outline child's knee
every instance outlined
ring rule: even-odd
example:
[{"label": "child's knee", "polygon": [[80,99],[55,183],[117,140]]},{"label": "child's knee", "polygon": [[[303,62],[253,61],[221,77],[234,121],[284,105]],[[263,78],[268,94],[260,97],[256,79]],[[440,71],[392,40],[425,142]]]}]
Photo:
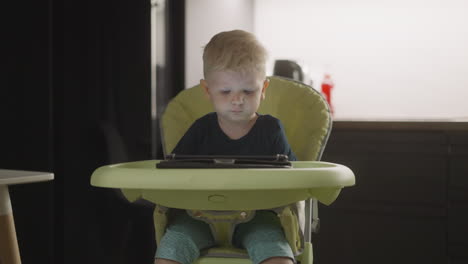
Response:
[{"label": "child's knee", "polygon": [[157,248],[156,255],[157,264],[174,264],[173,262],[185,264],[190,264],[199,257],[199,249],[191,237],[183,233],[167,230]]},{"label": "child's knee", "polygon": [[247,251],[254,264],[292,264],[292,259],[294,259],[294,256],[290,246],[283,234],[282,230],[270,230],[266,232],[254,232],[245,237],[243,241],[243,245],[247,250]]},{"label": "child's knee", "polygon": [[182,235],[186,236],[190,240],[200,249],[213,246],[214,244],[214,240],[212,235],[211,230],[208,224],[199,220],[194,219],[186,213],[184,211],[182,214],[178,215],[171,225],[167,228],[166,233],[171,232]]},{"label": "child's knee", "polygon": [[243,243],[247,240],[253,239],[259,241],[259,242],[264,240],[271,241],[270,235],[274,234],[274,237],[284,237],[284,233],[281,225],[276,214],[268,211],[257,211],[255,217],[251,221],[244,223],[238,225],[235,232],[236,236],[238,240],[236,241]]},{"label": "child's knee", "polygon": [[266,259],[259,264],[294,264],[294,262],[291,258],[287,257],[273,257]]},{"label": "child's knee", "polygon": [[176,261],[167,259],[157,258],[156,260],[155,258],[154,264],[182,264]]}]

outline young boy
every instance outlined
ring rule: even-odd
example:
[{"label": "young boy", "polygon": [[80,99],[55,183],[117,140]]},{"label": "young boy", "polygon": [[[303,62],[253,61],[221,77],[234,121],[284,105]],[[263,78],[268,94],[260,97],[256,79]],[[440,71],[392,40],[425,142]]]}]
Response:
[{"label": "young boy", "polygon": [[[297,160],[287,141],[281,122],[277,119],[269,115],[260,115],[256,112],[265,95],[269,82],[266,78],[265,67],[267,52],[252,34],[239,30],[218,33],[214,36],[206,46],[203,53],[204,71],[205,79],[200,82],[216,111],[200,118],[192,125],[173,150],[174,154],[221,155],[266,155],[287,154],[290,160]],[[237,225],[233,238],[233,244],[241,248],[245,248],[254,264],[292,264],[294,260],[292,251],[285,237],[277,216],[271,211],[257,211],[255,216],[251,221]],[[213,247],[215,243],[208,225],[204,222],[191,218],[185,211],[176,216],[167,229],[157,249],[155,264],[191,264],[198,258],[201,249]]]}]

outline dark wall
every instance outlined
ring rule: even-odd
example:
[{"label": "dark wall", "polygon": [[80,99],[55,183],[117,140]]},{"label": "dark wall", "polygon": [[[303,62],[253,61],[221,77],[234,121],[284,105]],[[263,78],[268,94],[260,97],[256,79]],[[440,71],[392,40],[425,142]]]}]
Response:
[{"label": "dark wall", "polygon": [[[20,249],[23,263],[152,263],[155,249],[152,219],[152,205],[143,203],[129,204],[117,191],[91,187],[89,181],[92,173],[98,166],[125,161],[151,159],[150,74],[150,1],[142,0],[93,1],[52,0],[48,1],[11,1],[7,7],[9,27],[7,34],[6,84],[1,87],[1,102],[0,168],[47,171],[55,173],[55,181],[15,186],[10,188]],[[172,20],[167,29],[167,40],[171,47],[168,56],[183,54],[184,19]],[[184,69],[183,60],[164,67],[165,79],[172,79]],[[157,89],[164,94],[162,104],[184,87],[176,82]],[[180,17],[184,12],[184,1],[172,1],[168,6],[168,17]]]},{"label": "dark wall", "polygon": [[[51,59],[50,40],[51,35],[50,24],[51,10],[47,1],[30,1],[25,9],[25,4],[17,1],[6,1],[2,6],[2,61],[0,93],[0,168],[7,169],[42,171],[53,171],[53,121],[51,117],[51,71],[52,63]],[[16,226],[17,236],[23,263],[53,263],[54,227],[54,182],[39,183],[10,186],[9,188]]]},{"label": "dark wall", "polygon": [[[64,263],[129,263],[131,257],[127,249],[131,248],[133,206],[118,196],[116,191],[90,187],[89,182],[92,172],[98,167],[108,163],[150,158],[150,101],[149,78],[150,74],[149,17],[149,3],[145,1],[65,1],[63,12],[64,37],[63,70],[64,80],[62,94],[58,94],[55,110],[57,121],[57,133],[64,136],[57,139],[58,151],[62,158],[57,167],[57,173],[64,175]],[[151,228],[141,240],[151,246]],[[147,258],[152,255],[147,251],[139,255]]]}]

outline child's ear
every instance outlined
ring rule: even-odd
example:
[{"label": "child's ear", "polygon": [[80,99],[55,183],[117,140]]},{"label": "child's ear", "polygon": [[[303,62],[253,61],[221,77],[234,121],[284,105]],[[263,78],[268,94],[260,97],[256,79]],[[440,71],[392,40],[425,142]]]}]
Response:
[{"label": "child's ear", "polygon": [[202,79],[200,81],[200,85],[201,85],[204,91],[206,96],[209,97],[208,85],[207,84],[206,80]]},{"label": "child's ear", "polygon": [[265,99],[265,94],[266,90],[268,87],[270,83],[270,81],[268,78],[264,81],[263,85],[261,97],[262,100]]}]

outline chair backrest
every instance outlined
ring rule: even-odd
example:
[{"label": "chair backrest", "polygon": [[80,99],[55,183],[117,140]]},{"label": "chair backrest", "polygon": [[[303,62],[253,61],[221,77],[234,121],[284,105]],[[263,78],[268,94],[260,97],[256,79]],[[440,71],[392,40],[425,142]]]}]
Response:
[{"label": "chair backrest", "polygon": [[[285,78],[275,76],[270,78],[270,84],[266,92],[266,98],[262,102],[258,111],[261,114],[269,114],[281,120],[284,126],[287,138],[294,152],[299,160],[319,160],[329,136],[331,130],[332,122],[329,107],[326,101],[319,92],[304,84]],[[170,101],[162,116],[161,122],[163,149],[165,154],[169,154],[175,147],[178,142],[195,120],[214,110],[210,102],[206,96],[201,86],[198,85],[183,91]]]}]

